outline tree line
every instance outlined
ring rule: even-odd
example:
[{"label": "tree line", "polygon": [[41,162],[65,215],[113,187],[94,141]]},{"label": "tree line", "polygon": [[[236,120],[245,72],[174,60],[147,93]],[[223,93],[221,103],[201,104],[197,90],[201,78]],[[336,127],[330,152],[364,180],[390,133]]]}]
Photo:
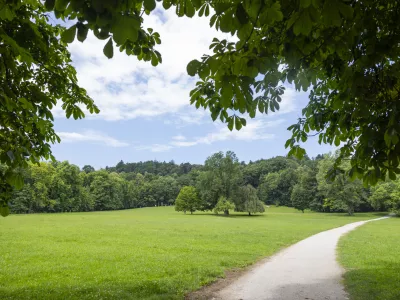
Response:
[{"label": "tree line", "polygon": [[[206,159],[204,165],[195,165],[188,163],[180,164],[152,161],[133,163],[125,163],[121,161],[115,166],[97,170],[88,164],[81,168],[68,162],[42,162],[38,164],[30,164],[28,168],[20,170],[25,183],[21,189],[14,189],[10,202],[10,208],[13,213],[43,213],[114,210],[156,206],[175,205],[176,210],[192,213],[197,210],[228,214],[232,210],[251,214],[264,212],[264,205],[290,206],[302,211],[309,209],[319,212],[345,212],[352,214],[357,211],[370,211],[374,210],[400,212],[400,180],[382,181],[373,187],[365,187],[359,179],[351,179],[345,172],[350,166],[343,163],[333,178],[327,178],[326,174],[332,169],[336,159],[335,154],[320,155],[311,159],[307,157],[302,160],[281,156],[247,163],[240,162],[233,151],[215,153]],[[7,167],[0,164],[0,172],[6,172]]]}]

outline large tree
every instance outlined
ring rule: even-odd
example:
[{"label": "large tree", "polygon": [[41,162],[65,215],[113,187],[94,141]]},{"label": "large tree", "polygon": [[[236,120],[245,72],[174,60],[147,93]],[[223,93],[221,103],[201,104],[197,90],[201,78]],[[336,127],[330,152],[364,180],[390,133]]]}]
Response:
[{"label": "large tree", "polygon": [[219,198],[222,196],[230,200],[234,196],[237,189],[240,185],[242,181],[242,175],[240,165],[235,153],[231,151],[227,151],[224,156],[224,152],[218,152],[207,158],[204,167],[204,171],[199,175],[197,187],[204,204],[204,209],[209,210],[213,209],[217,203]]},{"label": "large tree", "polygon": [[[285,88],[284,83],[293,83],[297,90],[309,91],[309,102],[297,124],[289,127],[294,136],[286,143],[291,153],[301,157],[306,152],[298,144],[307,140],[310,134],[319,136],[320,143],[334,144],[341,148],[331,175],[335,175],[342,159],[351,157],[350,176],[361,178],[368,183],[376,183],[379,178],[395,178],[400,172],[399,164],[400,150],[398,105],[400,94],[400,46],[399,0],[234,0],[230,1],[196,0],[162,0],[163,9],[175,8],[178,17],[210,16],[210,26],[233,35],[232,41],[214,39],[210,47],[213,52],[189,63],[187,67],[188,74],[200,78],[190,95],[191,104],[209,109],[213,120],[219,119],[227,124],[229,128],[239,130],[246,125],[246,117],[278,110]],[[79,87],[66,45],[76,40],[84,41],[89,31],[104,42],[104,54],[111,59],[115,47],[129,55],[134,55],[140,60],[150,61],[155,66],[161,62],[161,55],[154,47],[161,42],[159,35],[151,28],[143,28],[144,18],[156,8],[156,0],[45,0],[12,0],[2,1],[0,11],[0,161],[9,167],[1,176],[1,193],[0,214],[7,214],[6,204],[11,194],[12,186],[22,186],[22,177],[13,171],[20,166],[26,167],[27,160],[34,162],[51,157],[50,143],[60,141],[53,129],[51,109],[59,100],[68,117],[83,118],[82,103],[91,113],[99,111],[84,90]],[[47,11],[52,11],[56,17],[74,23],[67,29],[49,24]]]}]

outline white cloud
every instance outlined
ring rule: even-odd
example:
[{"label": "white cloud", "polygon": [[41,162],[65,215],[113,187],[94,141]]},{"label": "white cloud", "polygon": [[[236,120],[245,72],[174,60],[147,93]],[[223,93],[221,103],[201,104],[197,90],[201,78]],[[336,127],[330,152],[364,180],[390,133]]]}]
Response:
[{"label": "white cloud", "polygon": [[165,145],[157,144],[137,147],[138,150],[149,150],[153,152],[158,152],[167,151],[173,148],[185,147],[189,147],[201,144],[211,144],[215,142],[231,140],[250,141],[272,139],[276,136],[267,130],[283,123],[284,119],[279,119],[272,121],[267,121],[260,119],[249,120],[246,126],[239,131],[235,130],[231,131],[227,128],[226,124],[219,122],[215,123],[216,130],[204,136],[194,138],[190,140],[181,135],[173,137],[171,142]]},{"label": "white cloud", "polygon": [[[163,57],[163,63],[154,68],[149,62],[142,62],[133,57],[114,49],[114,57],[109,60],[105,57],[102,50],[106,42],[97,39],[90,33],[84,43],[76,41],[69,46],[77,72],[79,84],[86,89],[101,111],[99,115],[90,117],[111,120],[133,119],[139,117],[148,118],[168,114],[174,115],[173,119],[170,123],[180,125],[188,123],[200,124],[205,114],[189,105],[189,92],[194,86],[195,80],[186,74],[186,64],[193,59],[198,59],[205,53],[210,52],[208,47],[214,37],[221,37],[227,35],[210,28],[208,18],[180,18],[176,16],[175,11],[172,9],[167,11],[163,10],[157,10],[149,16],[145,16],[144,28],[150,27],[161,34],[162,44],[156,47]],[[60,115],[60,109],[55,109],[55,115]]]},{"label": "white cloud", "polygon": [[81,133],[73,132],[56,132],[61,139],[61,142],[64,143],[90,142],[98,144],[103,144],[107,146],[114,147],[122,147],[129,146],[129,144],[111,137],[101,132],[92,130],[86,130]]},{"label": "white cloud", "polygon": [[152,152],[164,152],[169,150],[173,148],[171,145],[155,144],[147,146],[138,146],[134,148],[137,150],[148,150]]},{"label": "white cloud", "polygon": [[182,135],[176,135],[178,136],[173,136],[172,139],[178,141],[182,141],[186,139],[186,137]]}]

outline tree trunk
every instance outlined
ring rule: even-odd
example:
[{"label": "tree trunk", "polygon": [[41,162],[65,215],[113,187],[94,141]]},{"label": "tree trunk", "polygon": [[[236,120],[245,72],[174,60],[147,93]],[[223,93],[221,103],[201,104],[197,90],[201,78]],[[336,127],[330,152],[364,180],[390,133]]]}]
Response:
[{"label": "tree trunk", "polygon": [[251,212],[248,212],[248,215],[251,216]]},{"label": "tree trunk", "polygon": [[186,214],[186,210],[184,210],[184,214]]},{"label": "tree trunk", "polygon": [[224,215],[229,215],[229,210],[225,210],[224,213]]},{"label": "tree trunk", "polygon": [[302,213],[304,213],[304,210],[302,210]]},{"label": "tree trunk", "polygon": [[193,211],[191,209],[190,213],[193,214]]},{"label": "tree trunk", "polygon": [[352,206],[348,206],[348,212],[349,216],[352,216],[354,212],[354,210]]}]

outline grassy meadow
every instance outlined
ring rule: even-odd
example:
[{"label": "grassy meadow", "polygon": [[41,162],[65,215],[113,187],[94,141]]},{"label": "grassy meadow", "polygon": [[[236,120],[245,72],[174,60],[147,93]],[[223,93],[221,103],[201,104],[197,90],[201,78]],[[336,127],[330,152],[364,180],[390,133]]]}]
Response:
[{"label": "grassy meadow", "polygon": [[[377,217],[379,214],[357,214],[351,217],[342,214],[302,213],[290,208],[268,208],[265,214],[250,217],[245,214],[234,214],[229,217],[219,216],[208,213],[183,214],[175,212],[173,207],[160,207],[119,211],[78,213],[15,215],[0,219],[0,299],[182,299],[185,293],[194,290],[224,275],[224,271],[248,265],[263,257],[269,256],[280,249],[318,232],[343,225],[355,221]],[[386,221],[388,227],[396,225]],[[398,227],[394,232],[399,233]]]},{"label": "grassy meadow", "polygon": [[344,282],[347,290],[350,294],[352,300],[396,300],[400,299],[400,218],[390,218],[390,219],[367,223],[356,230],[351,232],[340,240],[338,248],[340,262],[347,270],[344,277]]}]

